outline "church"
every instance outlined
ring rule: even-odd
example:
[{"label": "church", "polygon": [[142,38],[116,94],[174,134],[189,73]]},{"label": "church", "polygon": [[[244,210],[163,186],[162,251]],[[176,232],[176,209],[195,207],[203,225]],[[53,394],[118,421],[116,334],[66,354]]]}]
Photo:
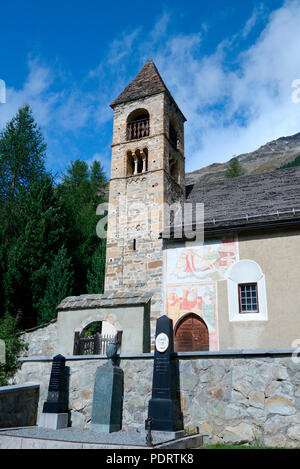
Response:
[{"label": "church", "polygon": [[[173,322],[175,353],[172,357],[178,368],[177,390],[185,428],[198,429],[205,443],[258,444],[273,447],[298,447],[300,439],[299,361],[300,329],[299,308],[300,300],[299,277],[300,245],[300,167],[209,182],[185,177],[184,129],[185,117],[173,99],[153,62],[149,60],[135,78],[111,105],[114,112],[111,171],[108,204],[97,207],[97,214],[108,215],[101,218],[96,229],[98,236],[107,236],[105,293],[65,298],[58,307],[57,319],[48,324],[24,332],[22,338],[29,347],[19,359],[19,368],[13,379],[16,391],[34,393],[34,406],[29,407],[27,395],[20,401],[31,426],[42,413],[47,396],[53,358],[60,353],[65,357],[68,380],[70,426],[79,429],[90,429],[95,378],[103,363],[107,362],[106,347],[109,342],[117,341],[120,366],[124,373],[124,384],[122,429],[144,431],[149,402],[152,396],[156,323],[159,317],[166,314]],[[8,390],[5,399],[14,394]]]},{"label": "church", "polygon": [[[164,313],[173,320],[176,352],[208,352],[254,350],[288,350],[300,335],[299,305],[300,301],[299,276],[300,250],[300,167],[206,183],[200,180],[190,185],[185,184],[184,116],[167,88],[154,63],[150,60],[111,105],[114,112],[111,167],[109,190],[105,287],[105,293],[66,298],[58,307],[58,320],[47,327],[53,329],[51,341],[37,330],[28,333],[31,355],[51,354],[80,355],[85,351],[81,346],[84,331],[93,322],[100,322],[102,334],[118,335],[121,354],[149,353],[153,350],[156,319]],[[195,207],[202,213],[202,237],[196,236]],[[181,210],[183,206],[193,208]]]}]

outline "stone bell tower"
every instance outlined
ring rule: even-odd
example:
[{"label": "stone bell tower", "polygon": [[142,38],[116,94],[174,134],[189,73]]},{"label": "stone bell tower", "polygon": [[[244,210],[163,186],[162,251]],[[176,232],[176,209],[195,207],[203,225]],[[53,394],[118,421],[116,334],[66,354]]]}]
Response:
[{"label": "stone bell tower", "polygon": [[164,83],[153,61],[148,61],[136,77],[111,105],[114,111],[114,118],[108,219],[105,291],[130,292],[142,294],[149,292],[152,298],[151,317],[162,315],[163,261],[163,240],[158,237],[163,230],[165,203],[172,204],[177,201],[184,202],[185,192],[184,123],[186,119],[178,107]]}]

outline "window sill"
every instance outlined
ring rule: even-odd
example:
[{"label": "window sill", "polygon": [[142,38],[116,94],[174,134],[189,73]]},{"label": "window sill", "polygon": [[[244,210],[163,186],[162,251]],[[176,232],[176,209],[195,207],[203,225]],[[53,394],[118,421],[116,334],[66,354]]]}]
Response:
[{"label": "window sill", "polygon": [[268,321],[268,320],[263,314],[259,313],[239,313],[239,314],[232,317],[229,322],[253,322],[258,321],[256,322]]}]

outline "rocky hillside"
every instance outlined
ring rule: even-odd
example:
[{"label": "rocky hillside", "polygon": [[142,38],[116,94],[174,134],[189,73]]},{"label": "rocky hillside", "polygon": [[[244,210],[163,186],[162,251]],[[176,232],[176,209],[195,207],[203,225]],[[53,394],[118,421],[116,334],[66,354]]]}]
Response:
[{"label": "rocky hillside", "polygon": [[[244,169],[247,174],[253,174],[273,171],[274,170],[282,165],[292,161],[300,154],[300,132],[292,136],[283,137],[265,144],[253,152],[239,155],[238,158]],[[186,175],[186,184],[189,185],[194,183],[200,179],[204,182],[210,182],[225,178],[226,166],[227,163],[215,163],[208,166],[187,174]]]}]

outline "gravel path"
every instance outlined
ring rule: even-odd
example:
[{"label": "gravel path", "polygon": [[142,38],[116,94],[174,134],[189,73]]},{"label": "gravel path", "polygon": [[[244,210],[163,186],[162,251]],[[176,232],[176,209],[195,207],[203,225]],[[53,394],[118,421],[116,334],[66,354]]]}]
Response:
[{"label": "gravel path", "polygon": [[[122,431],[111,433],[99,433],[73,428],[54,430],[38,427],[27,427],[29,428],[12,429],[0,430],[0,434],[7,435],[25,437],[67,441],[74,442],[97,443],[102,443],[126,445],[140,445],[145,446],[146,432],[144,431]],[[155,444],[170,440],[170,435],[158,435],[153,434],[153,443]]]}]

